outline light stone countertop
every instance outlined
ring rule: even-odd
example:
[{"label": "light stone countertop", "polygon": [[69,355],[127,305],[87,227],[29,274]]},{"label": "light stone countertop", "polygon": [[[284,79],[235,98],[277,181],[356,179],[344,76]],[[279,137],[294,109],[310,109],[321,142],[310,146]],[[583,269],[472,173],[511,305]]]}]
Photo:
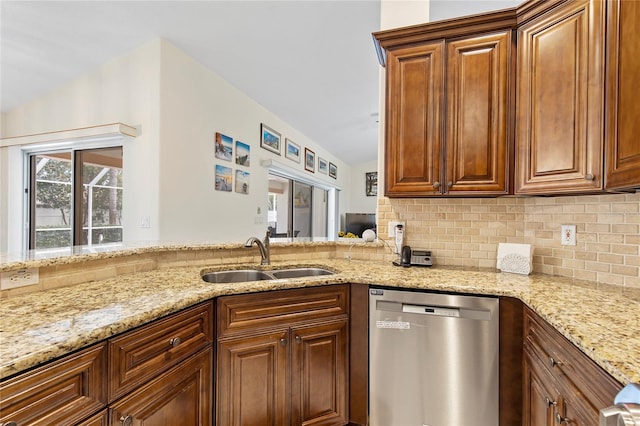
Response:
[{"label": "light stone countertop", "polygon": [[[202,281],[200,276],[203,271],[226,269],[222,266],[206,268],[198,267],[176,267],[123,275],[113,278],[6,299],[0,302],[0,378],[4,378],[182,309],[221,295],[245,293],[341,283],[372,284],[394,287],[413,288],[472,294],[483,294],[518,298],[549,322],[581,350],[623,384],[640,381],[640,290],[605,285],[540,274],[525,276],[489,271],[478,271],[447,268],[394,267],[387,262],[323,259],[316,261],[308,259],[292,262],[274,262],[273,268],[304,265],[325,267],[336,271],[336,275],[230,284],[212,284]],[[229,269],[236,269],[244,266],[235,264]]]}]

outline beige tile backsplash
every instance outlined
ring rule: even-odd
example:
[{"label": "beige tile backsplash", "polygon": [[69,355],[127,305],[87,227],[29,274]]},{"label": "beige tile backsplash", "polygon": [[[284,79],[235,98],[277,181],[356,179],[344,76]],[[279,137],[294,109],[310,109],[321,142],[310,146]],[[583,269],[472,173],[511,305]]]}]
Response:
[{"label": "beige tile backsplash", "polygon": [[[624,286],[640,288],[640,194],[521,198],[515,197],[454,199],[450,198],[398,199],[378,198],[378,218],[379,236],[386,241],[385,245],[375,245],[359,242],[311,247],[272,247],[272,261],[294,261],[301,257],[323,259],[336,257],[366,260],[374,262],[389,262],[398,257],[392,253],[393,240],[386,237],[388,222],[392,220],[406,221],[405,243],[414,247],[433,250],[434,264],[471,267],[495,267],[497,248],[500,242],[528,243],[534,246],[534,271],[539,272]],[[148,271],[165,267],[198,266],[227,263],[259,263],[258,250],[230,249],[226,250],[194,250],[151,253],[41,268],[39,285],[0,291],[0,298],[12,297],[31,292],[109,278],[128,273]],[[560,245],[560,229],[562,224],[575,224],[577,228],[577,246],[564,246]]]},{"label": "beige tile backsplash", "polygon": [[[640,287],[640,194],[609,194],[605,195],[520,198],[516,197],[453,199],[430,198],[426,199],[397,199],[379,198],[378,205],[380,237],[386,238],[387,223],[392,220],[406,221],[405,242],[412,246],[432,250],[436,264],[476,267],[495,267],[497,248],[499,242],[528,243],[534,245],[534,271],[625,286]],[[561,246],[560,241],[561,224],[576,224],[577,246]]]}]

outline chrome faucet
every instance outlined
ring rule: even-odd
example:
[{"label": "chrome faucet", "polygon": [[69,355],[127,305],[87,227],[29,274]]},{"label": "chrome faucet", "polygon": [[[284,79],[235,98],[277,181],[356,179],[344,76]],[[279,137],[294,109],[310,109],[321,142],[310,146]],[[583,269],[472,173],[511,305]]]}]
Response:
[{"label": "chrome faucet", "polygon": [[270,265],[270,245],[269,241],[270,233],[268,229],[265,237],[264,241],[260,241],[257,237],[251,237],[245,242],[244,246],[248,248],[252,247],[254,243],[258,246],[261,256],[261,265]]}]

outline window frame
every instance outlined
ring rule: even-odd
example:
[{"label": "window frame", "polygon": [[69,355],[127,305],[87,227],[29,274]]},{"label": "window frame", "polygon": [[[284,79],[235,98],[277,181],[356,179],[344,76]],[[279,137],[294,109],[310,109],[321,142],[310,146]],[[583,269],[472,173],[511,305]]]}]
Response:
[{"label": "window frame", "polygon": [[[22,225],[24,230],[21,243],[21,247],[38,252],[48,252],[60,250],[67,250],[71,247],[82,245],[82,216],[80,212],[81,206],[74,201],[82,198],[82,167],[75,167],[75,163],[80,160],[83,151],[114,148],[118,147],[122,148],[124,158],[124,144],[125,138],[122,134],[99,138],[90,138],[51,143],[47,143],[24,146],[20,148],[23,161],[23,185],[24,191]],[[36,174],[31,172],[36,155],[49,154],[56,152],[71,152],[72,172],[72,194],[71,209],[73,216],[71,230],[71,246],[38,249],[35,245],[35,218],[32,218],[32,212],[35,212],[35,197],[31,197],[31,192],[35,185]],[[75,184],[80,181],[80,185]]]}]

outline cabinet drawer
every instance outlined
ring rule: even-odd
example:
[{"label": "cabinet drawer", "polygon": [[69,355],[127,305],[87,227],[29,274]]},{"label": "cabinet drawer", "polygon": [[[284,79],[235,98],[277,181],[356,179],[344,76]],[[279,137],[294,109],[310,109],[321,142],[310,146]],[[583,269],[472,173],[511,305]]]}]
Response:
[{"label": "cabinet drawer", "polygon": [[288,324],[312,320],[316,321],[320,319],[341,315],[348,315],[349,293],[347,285],[333,285],[322,287],[314,287],[232,296],[226,296],[217,300],[217,317],[218,337],[269,327],[281,327]]},{"label": "cabinet drawer", "polygon": [[106,367],[106,344],[100,344],[5,381],[0,384],[0,423],[14,422],[19,425],[74,425],[106,406],[107,398]]},{"label": "cabinet drawer", "polygon": [[168,369],[213,342],[213,306],[211,302],[203,304],[149,324],[115,338],[109,340],[110,381],[109,386],[109,401],[116,399],[147,380]]},{"label": "cabinet drawer", "polygon": [[610,405],[616,394],[623,387],[619,383],[551,326],[530,310],[526,310],[524,319],[525,343],[525,349],[538,359],[561,384],[570,386],[579,392],[592,407],[599,409]]}]

